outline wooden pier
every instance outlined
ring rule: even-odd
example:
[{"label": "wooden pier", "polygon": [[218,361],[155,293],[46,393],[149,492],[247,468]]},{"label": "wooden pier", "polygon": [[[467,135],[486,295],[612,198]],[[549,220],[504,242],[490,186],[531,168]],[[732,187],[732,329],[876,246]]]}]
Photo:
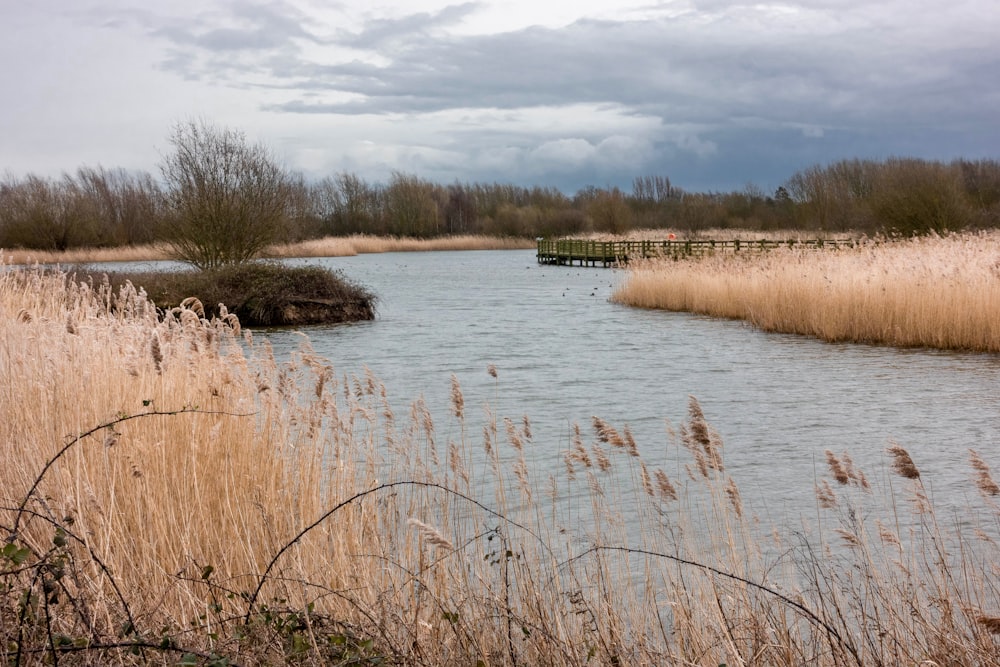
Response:
[{"label": "wooden pier", "polygon": [[733,252],[764,251],[782,247],[834,248],[855,246],[855,241],[850,239],[780,240],[681,240],[603,241],[575,239],[537,239],[537,260],[539,264],[594,266],[601,265],[605,267],[627,264],[630,260],[663,257],[677,259],[699,256],[715,252]]}]

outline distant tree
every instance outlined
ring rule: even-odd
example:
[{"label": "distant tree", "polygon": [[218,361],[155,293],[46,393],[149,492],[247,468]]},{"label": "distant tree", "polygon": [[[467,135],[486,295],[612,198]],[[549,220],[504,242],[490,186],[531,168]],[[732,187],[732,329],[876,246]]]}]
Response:
[{"label": "distant tree", "polygon": [[281,237],[296,204],[296,182],[265,146],[248,144],[243,133],[236,130],[217,128],[200,121],[189,121],[176,124],[169,140],[175,151],[164,158],[160,166],[166,190],[167,215],[164,225],[164,235],[178,259],[203,269],[244,262],[257,257],[264,248]]},{"label": "distant tree", "polygon": [[633,198],[637,203],[646,204],[660,204],[677,195],[669,178],[665,176],[645,176],[643,177],[636,177],[633,181]]},{"label": "distant tree", "polygon": [[[977,161],[959,160],[952,163],[952,169],[957,170],[960,175],[962,187],[971,205],[980,217],[980,223],[1000,224],[1000,162],[993,160],[981,160]],[[990,216],[992,212],[992,221]]]},{"label": "distant tree", "polygon": [[402,236],[421,237],[434,236],[440,232],[438,206],[433,197],[433,184],[423,180],[416,176],[394,171],[385,192],[385,211],[391,231]]},{"label": "distant tree", "polygon": [[130,172],[122,168],[109,169],[99,166],[95,167],[79,167],[76,173],[75,182],[82,196],[88,203],[88,210],[95,218],[91,225],[99,242],[103,245],[119,245],[149,243],[155,240],[160,213],[157,207],[162,195],[152,176],[146,172]]},{"label": "distant tree", "polygon": [[473,199],[469,192],[460,184],[456,183],[447,189],[448,198],[444,208],[445,230],[448,234],[463,234],[471,231],[478,218],[478,213]]},{"label": "distant tree", "polygon": [[340,235],[362,233],[376,234],[385,232],[379,226],[380,217],[379,188],[375,185],[370,185],[357,175],[345,171],[332,176],[326,176],[312,186],[314,212],[321,221],[321,233],[328,235]]},{"label": "distant tree", "polygon": [[909,158],[890,158],[883,164],[871,203],[872,213],[885,232],[906,236],[933,233],[944,233],[964,228],[970,222],[972,210],[964,193],[961,173],[941,163]]},{"label": "distant tree", "polygon": [[619,188],[615,187],[610,190],[598,190],[587,207],[587,212],[592,221],[594,230],[617,234],[623,233],[632,227],[632,215],[624,196]]},{"label": "distant tree", "polygon": [[58,181],[30,174],[20,181],[9,177],[0,190],[0,247],[17,247],[63,251],[73,247],[95,245],[95,238],[91,225],[96,216],[91,203],[71,176],[65,175]]}]

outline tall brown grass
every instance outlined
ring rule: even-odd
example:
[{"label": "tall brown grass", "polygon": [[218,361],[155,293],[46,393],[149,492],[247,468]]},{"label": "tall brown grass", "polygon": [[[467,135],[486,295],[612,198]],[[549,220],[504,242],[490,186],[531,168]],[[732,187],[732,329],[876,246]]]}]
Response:
[{"label": "tall brown grass", "polygon": [[625,241],[637,241],[648,240],[659,241],[666,240],[671,233],[680,241],[693,240],[737,240],[750,242],[763,240],[783,242],[791,240],[795,241],[841,239],[852,238],[848,233],[833,233],[811,230],[788,229],[782,230],[757,230],[733,228],[711,228],[695,230],[688,230],[677,228],[654,228],[652,229],[636,229],[620,234],[594,232],[587,234],[576,234],[566,238],[581,238],[589,240]]},{"label": "tall brown grass", "polygon": [[[340,237],[333,236],[292,243],[269,246],[263,256],[275,258],[336,257],[372,253],[395,252],[528,249],[535,248],[535,242],[526,238],[461,235],[425,239],[357,234]],[[79,248],[59,252],[51,251],[12,249],[0,249],[0,261],[18,265],[47,264],[59,264],[63,265],[108,262],[144,261],[166,260],[171,258],[170,249],[164,244],[137,245],[106,248]]]},{"label": "tall brown grass", "polygon": [[526,238],[485,236],[481,235],[462,235],[423,239],[415,238],[375,236],[358,234],[344,237],[329,237],[273,247],[268,250],[267,255],[275,257],[302,257],[351,256],[359,254],[393,252],[439,251],[531,249],[535,247],[535,242]]},{"label": "tall brown grass", "polygon": [[810,335],[829,341],[850,341],[907,347],[924,346],[934,348],[999,352],[1000,344],[1000,235],[993,233],[968,233],[945,236],[928,236],[903,241],[862,243],[857,248],[820,251],[782,248],[766,253],[712,256],[690,261],[651,261],[632,265],[627,278],[611,297],[614,301],[640,307],[683,311],[746,320],[762,330]]},{"label": "tall brown grass", "polygon": [[[344,377],[304,344],[290,360],[278,362],[265,343],[243,336],[233,317],[206,321],[193,300],[159,318],[140,292],[72,282],[60,273],[6,271],[0,275],[0,492],[0,651],[7,663],[116,664],[584,664],[793,665],[1000,664],[997,523],[1000,517],[988,450],[972,452],[970,488],[981,492],[960,525],[941,525],[923,485],[934,476],[896,444],[886,452],[886,471],[864,475],[845,454],[828,454],[829,478],[801,481],[818,489],[808,533],[762,523],[726,468],[724,444],[693,398],[687,419],[669,438],[670,463],[646,457],[627,426],[596,418],[563,443],[535,442],[529,418],[472,415],[458,379],[452,379],[450,415],[432,415],[420,398],[401,414],[393,409],[385,386],[370,374]],[[538,463],[555,447],[563,448],[561,473],[546,474]],[[503,392],[504,369],[484,368]]]},{"label": "tall brown grass", "polygon": [[52,264],[70,265],[108,262],[151,261],[170,259],[169,250],[165,244],[145,244],[143,245],[130,245],[102,248],[76,248],[63,251],[49,251],[33,249],[0,249],[0,261],[17,265]]}]

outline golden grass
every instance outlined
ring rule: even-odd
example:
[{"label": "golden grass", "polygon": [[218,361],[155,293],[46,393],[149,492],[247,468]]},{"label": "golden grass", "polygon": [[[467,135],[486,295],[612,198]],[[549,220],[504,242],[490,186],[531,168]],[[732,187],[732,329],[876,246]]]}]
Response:
[{"label": "golden grass", "polygon": [[[827,454],[832,480],[819,482],[816,527],[805,535],[771,530],[750,512],[726,466],[723,442],[692,398],[688,418],[669,440],[675,465],[646,459],[628,427],[597,418],[563,444],[565,469],[548,476],[534,461],[556,443],[535,442],[529,419],[506,419],[489,411],[475,423],[457,378],[451,382],[451,414],[438,425],[420,398],[403,414],[394,413],[384,386],[370,374],[343,378],[304,343],[289,362],[277,362],[266,344],[243,339],[234,318],[206,322],[192,300],[160,320],[140,293],[70,283],[63,274],[7,271],[0,274],[0,419],[0,650],[6,663],[176,664],[185,656],[204,665],[220,655],[236,664],[585,664],[794,665],[999,664],[996,521],[1000,519],[988,457],[972,453],[970,487],[983,493],[962,517],[984,540],[939,526],[922,484],[933,477],[895,443],[886,456],[903,476],[877,494],[846,455]],[[484,370],[502,387],[503,370],[490,366]]]},{"label": "golden grass", "polygon": [[781,248],[767,253],[723,254],[690,261],[650,261],[633,265],[624,283],[613,293],[612,300],[639,307],[656,308],[746,320],[762,330],[811,335],[827,341],[848,341],[899,346],[1000,352],[1000,234],[995,232],[918,238],[892,242],[866,242],[856,248],[823,251]]},{"label": "golden grass", "polygon": [[[277,258],[334,257],[373,253],[396,252],[530,249],[536,246],[532,239],[470,235],[449,236],[427,239],[357,235],[344,237],[327,237],[294,243],[276,245],[266,249],[265,256]],[[108,248],[81,248],[60,252],[16,249],[12,250],[0,249],[0,262],[19,265],[48,264],[70,265],[109,262],[145,261],[167,260],[171,258],[169,246],[162,244]]]},{"label": "golden grass", "polygon": [[393,252],[533,249],[537,246],[533,240],[521,238],[474,235],[451,236],[426,239],[361,235],[353,235],[345,237],[329,237],[292,244],[272,247],[266,252],[271,257],[305,257],[350,256],[359,254]]},{"label": "golden grass", "polygon": [[19,265],[50,264],[59,264],[64,265],[108,262],[149,261],[169,259],[168,247],[160,243],[135,246],[123,246],[108,248],[80,248],[63,251],[49,251],[18,249],[0,249],[0,262]]},{"label": "golden grass", "polygon": [[698,240],[783,241],[794,240],[799,241],[821,239],[842,239],[853,238],[850,234],[795,229],[763,231],[731,228],[711,228],[699,230],[692,230],[668,228],[638,229],[628,231],[624,234],[594,233],[579,235],[573,235],[566,238],[579,238],[588,240],[617,241],[665,240],[673,233],[677,240]]}]

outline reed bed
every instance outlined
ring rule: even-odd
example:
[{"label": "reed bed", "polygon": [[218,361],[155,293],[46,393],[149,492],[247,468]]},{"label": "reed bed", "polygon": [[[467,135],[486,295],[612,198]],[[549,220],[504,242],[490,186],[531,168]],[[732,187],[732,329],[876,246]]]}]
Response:
[{"label": "reed bed", "polygon": [[146,244],[130,246],[120,246],[104,248],[76,248],[63,251],[53,251],[18,249],[0,249],[0,262],[28,266],[36,264],[54,264],[67,265],[109,262],[146,261],[153,261],[169,259],[170,255],[168,246],[164,244]]},{"label": "reed bed", "polygon": [[921,237],[900,241],[866,241],[853,248],[823,250],[779,248],[766,253],[720,254],[687,261],[652,260],[634,264],[611,300],[634,306],[688,312],[745,320],[762,330],[815,336],[823,340],[989,352],[1000,352],[1000,235],[994,232]]},{"label": "reed bed", "polygon": [[644,240],[659,241],[666,240],[672,234],[678,240],[724,240],[729,241],[736,240],[752,242],[761,240],[783,242],[790,240],[801,241],[821,239],[846,239],[852,236],[847,233],[835,233],[813,230],[790,229],[784,230],[756,230],[733,228],[711,228],[695,230],[672,228],[655,228],[653,229],[635,229],[622,234],[595,232],[588,234],[567,236],[566,238],[578,238],[588,240],[611,241],[640,241]]},{"label": "reed bed", "polygon": [[[636,443],[628,427],[596,417],[561,443],[535,442],[530,421],[478,410],[453,377],[450,415],[432,415],[421,398],[397,414],[382,383],[369,373],[342,377],[307,344],[283,362],[226,314],[208,321],[194,300],[159,317],[141,291],[73,281],[60,272],[0,272],[0,519],[0,651],[6,664],[263,664],[572,665],[596,664],[789,665],[1000,664],[999,507],[989,456],[970,450],[970,490],[978,491],[960,525],[941,525],[923,483],[933,477],[895,443],[886,450],[886,469],[864,473],[844,454],[827,453],[827,473],[815,481],[817,500],[804,529],[786,530],[761,522],[725,467],[725,448],[694,398],[685,421],[661,443]],[[562,448],[560,474],[539,474],[535,459]],[[503,369],[484,368],[504,392]]]},{"label": "reed bed", "polygon": [[268,248],[267,255],[274,257],[304,257],[349,256],[360,254],[392,252],[533,249],[535,242],[526,238],[510,237],[496,237],[480,235],[462,235],[423,239],[415,238],[375,236],[358,234],[344,237],[328,237]]},{"label": "reed bed", "polygon": [[[531,249],[536,246],[533,240],[514,237],[496,237],[481,235],[460,235],[424,239],[356,234],[342,237],[328,237],[272,246],[265,251],[264,256],[272,258],[337,257],[373,253],[396,252]],[[14,249],[0,249],[0,261],[17,265],[50,264],[68,265],[109,262],[148,261],[167,260],[173,258],[167,244],[150,244],[146,245],[103,248],[82,248],[63,251],[49,251]]]}]

